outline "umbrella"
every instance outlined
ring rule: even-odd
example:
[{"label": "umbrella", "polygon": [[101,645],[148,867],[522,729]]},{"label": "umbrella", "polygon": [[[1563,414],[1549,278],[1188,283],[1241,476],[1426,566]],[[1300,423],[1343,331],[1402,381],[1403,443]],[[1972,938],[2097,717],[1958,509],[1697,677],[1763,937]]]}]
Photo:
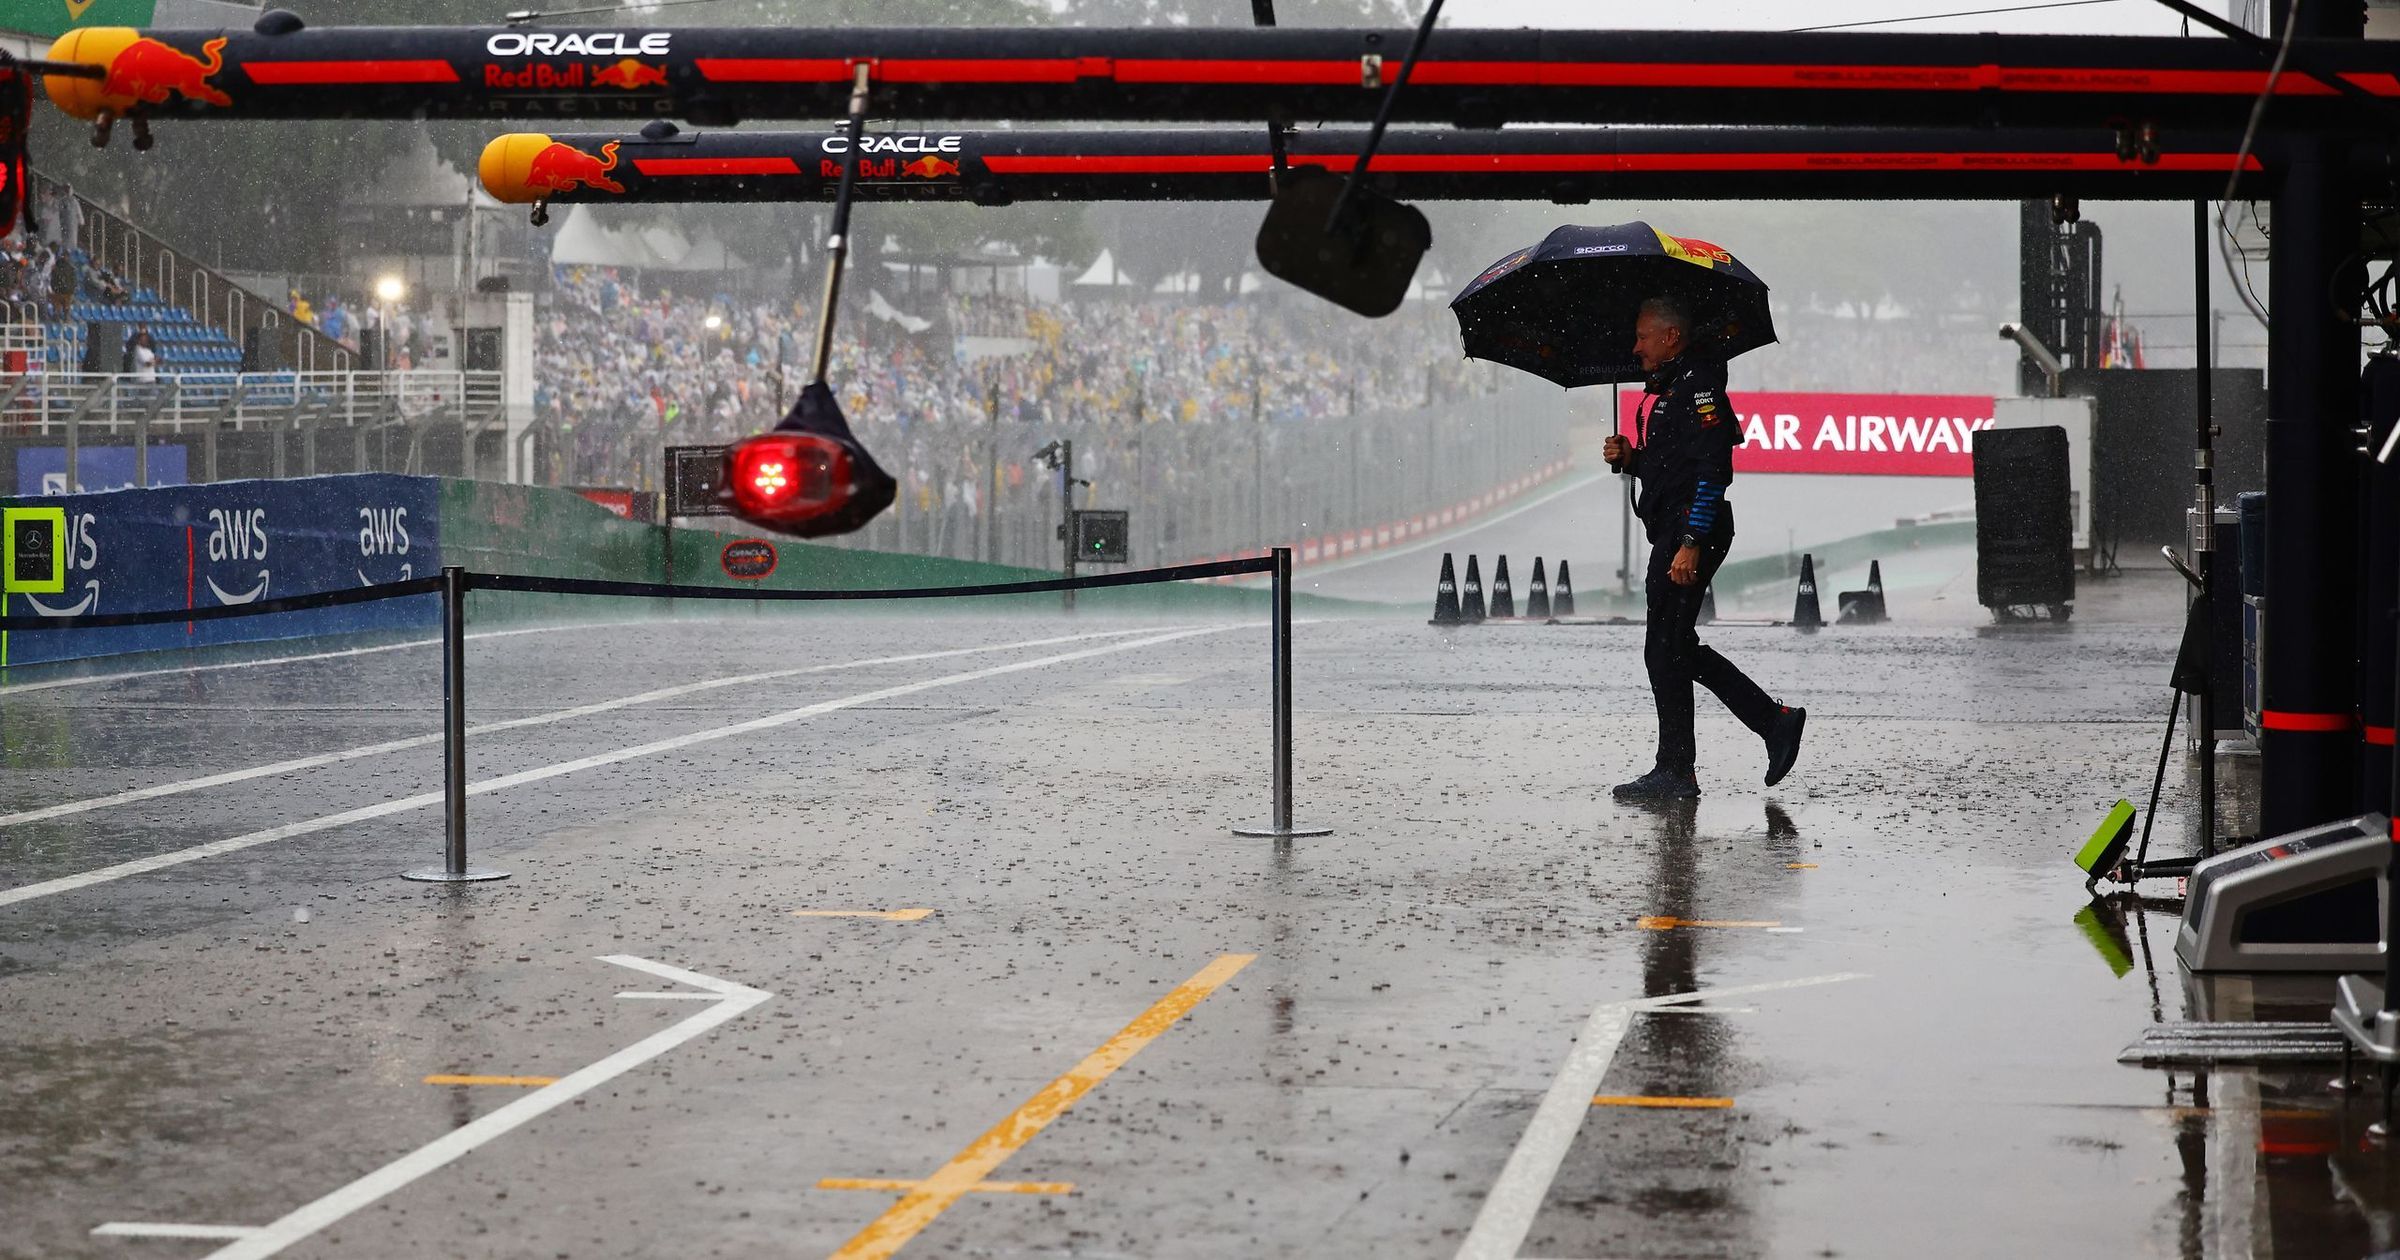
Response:
[{"label": "umbrella", "polygon": [[1643,380],[1644,373],[1632,350],[1639,306],[1653,296],[1681,297],[1693,312],[1692,347],[1725,359],[1775,341],[1764,283],[1729,252],[1704,240],[1672,236],[1638,220],[1618,226],[1560,226],[1536,245],[1516,251],[1485,270],[1452,301],[1468,356],[1514,367],[1568,387]]}]

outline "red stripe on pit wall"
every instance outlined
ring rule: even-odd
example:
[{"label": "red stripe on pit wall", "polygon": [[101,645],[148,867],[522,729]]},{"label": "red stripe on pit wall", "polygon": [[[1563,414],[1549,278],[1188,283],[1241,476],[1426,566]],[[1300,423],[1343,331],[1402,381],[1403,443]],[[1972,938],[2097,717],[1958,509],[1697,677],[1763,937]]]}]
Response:
[{"label": "red stripe on pit wall", "polygon": [[[1757,89],[1937,92],[2093,93],[2252,97],[2267,87],[2267,70],[2185,70],[2119,67],[2022,67],[1947,65],[1712,64],[1507,61],[1430,61],[1415,67],[1410,82],[1430,86],[1505,86],[1544,88]],[[1071,83],[1086,79],[1164,86],[1243,85],[1361,87],[1361,64],[1356,59],[1133,59],[1081,57],[1077,58],[958,58],[868,59],[878,82],[1013,83]],[[845,58],[699,58],[694,64],[703,78],[714,82],[848,83],[852,62]],[[2309,76],[2286,73],[2274,82],[2278,96],[2328,96],[2335,90]],[[2345,80],[2377,96],[2400,96],[2400,79],[2390,74],[2348,73]]]},{"label": "red stripe on pit wall", "polygon": [[240,67],[253,84],[265,86],[291,86],[359,84],[439,84],[459,82],[459,76],[449,62],[437,59],[379,60],[260,61],[243,62]]},{"label": "red stripe on pit wall", "polygon": [[2297,733],[2343,733],[2352,729],[2354,722],[2350,714],[2301,713],[2268,710],[2261,714],[2261,727],[2268,730]]},{"label": "red stripe on pit wall", "polygon": [[636,171],[646,176],[754,176],[799,175],[802,168],[790,157],[752,157],[748,158],[636,158],[633,164]]},{"label": "red stripe on pit wall", "polygon": [[[1975,173],[2007,173],[2027,170],[2065,172],[2223,172],[2233,168],[2236,155],[2224,153],[2163,153],[2156,163],[2126,163],[2110,153],[2066,152],[1812,152],[1806,153],[1472,154],[1377,154],[1370,163],[1370,172],[1396,174],[1716,172],[1915,171]],[[1191,155],[988,155],[983,161],[994,174],[1062,177],[1112,175],[1209,175],[1265,173],[1271,162],[1266,154],[1236,153]],[[1294,154],[1291,163],[1347,171],[1356,155]],[[2264,171],[2263,162],[2253,154],[2243,161],[2244,172]]]}]

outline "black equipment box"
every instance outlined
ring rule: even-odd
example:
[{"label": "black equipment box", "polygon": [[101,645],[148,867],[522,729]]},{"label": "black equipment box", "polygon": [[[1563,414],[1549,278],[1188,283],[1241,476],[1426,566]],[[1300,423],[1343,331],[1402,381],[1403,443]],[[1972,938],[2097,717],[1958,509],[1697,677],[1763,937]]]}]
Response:
[{"label": "black equipment box", "polygon": [[718,488],[722,475],[725,445],[696,445],[665,447],[666,517],[732,515],[731,507],[718,499]]},{"label": "black equipment box", "polygon": [[1124,564],[1129,562],[1129,513],[1123,510],[1078,510],[1074,512],[1075,528],[1075,548],[1079,562]]},{"label": "black equipment box", "polygon": [[2041,606],[2062,617],[2075,595],[2068,435],[2062,426],[2011,428],[1976,432],[1973,456],[1977,547],[1978,603],[1995,610]]}]

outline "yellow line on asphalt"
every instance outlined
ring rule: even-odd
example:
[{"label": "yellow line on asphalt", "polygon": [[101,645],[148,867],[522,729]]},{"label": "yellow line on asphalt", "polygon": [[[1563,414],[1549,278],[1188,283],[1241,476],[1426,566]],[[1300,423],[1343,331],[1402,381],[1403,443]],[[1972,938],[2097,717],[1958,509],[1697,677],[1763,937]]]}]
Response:
[{"label": "yellow line on asphalt", "polygon": [[[924,1183],[916,1180],[884,1178],[823,1178],[816,1185],[823,1190],[857,1190],[910,1192],[919,1188]],[[1049,1195],[1065,1195],[1073,1192],[1075,1183],[1057,1182],[1001,1182],[985,1181],[968,1188],[970,1193],[995,1193]]]},{"label": "yellow line on asphalt", "polygon": [[1781,926],[1780,921],[1690,920],[1668,916],[1642,916],[1635,925],[1642,930],[1662,931],[1680,928],[1773,928]]},{"label": "yellow line on asphalt", "polygon": [[833,1253],[832,1260],[883,1260],[897,1251],[1075,1103],[1256,958],[1254,953],[1222,955],[1143,1012],[1085,1059],[1041,1089]]},{"label": "yellow line on asphalt", "polygon": [[793,917],[856,918],[878,919],[897,922],[913,922],[929,917],[934,911],[930,908],[907,908],[895,910],[796,910],[791,913]]},{"label": "yellow line on asphalt", "polygon": [[433,1085],[542,1087],[554,1084],[558,1078],[546,1076],[503,1075],[439,1074],[423,1077],[423,1083]]},{"label": "yellow line on asphalt", "polygon": [[1666,1109],[1730,1109],[1734,1103],[1733,1098],[1711,1097],[1644,1096],[1595,1096],[1592,1100],[1593,1106],[1613,1106]]},{"label": "yellow line on asphalt", "polygon": [[1818,864],[1814,863],[1787,863],[1784,869],[1795,870],[1809,870],[1818,869]]}]

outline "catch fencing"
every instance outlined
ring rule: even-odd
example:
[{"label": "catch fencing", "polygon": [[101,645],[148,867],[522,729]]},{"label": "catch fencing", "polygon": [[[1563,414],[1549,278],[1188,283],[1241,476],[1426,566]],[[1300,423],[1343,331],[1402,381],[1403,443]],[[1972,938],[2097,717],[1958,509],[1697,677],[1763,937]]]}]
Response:
[{"label": "catch fencing", "polygon": [[[854,423],[860,437],[902,484],[894,507],[842,545],[1038,568],[1058,563],[1062,499],[1057,474],[1028,463],[1033,448],[1057,438],[1074,442],[1077,507],[1130,511],[1130,563],[1151,564],[1256,552],[1278,541],[1315,540],[1372,531],[1477,502],[1503,487],[1548,475],[1566,465],[1572,400],[1563,391],[1524,386],[1432,406],[1300,422],[1024,424],[994,416],[982,433],[942,449],[887,423]],[[984,469],[1000,470],[984,488]]]}]

